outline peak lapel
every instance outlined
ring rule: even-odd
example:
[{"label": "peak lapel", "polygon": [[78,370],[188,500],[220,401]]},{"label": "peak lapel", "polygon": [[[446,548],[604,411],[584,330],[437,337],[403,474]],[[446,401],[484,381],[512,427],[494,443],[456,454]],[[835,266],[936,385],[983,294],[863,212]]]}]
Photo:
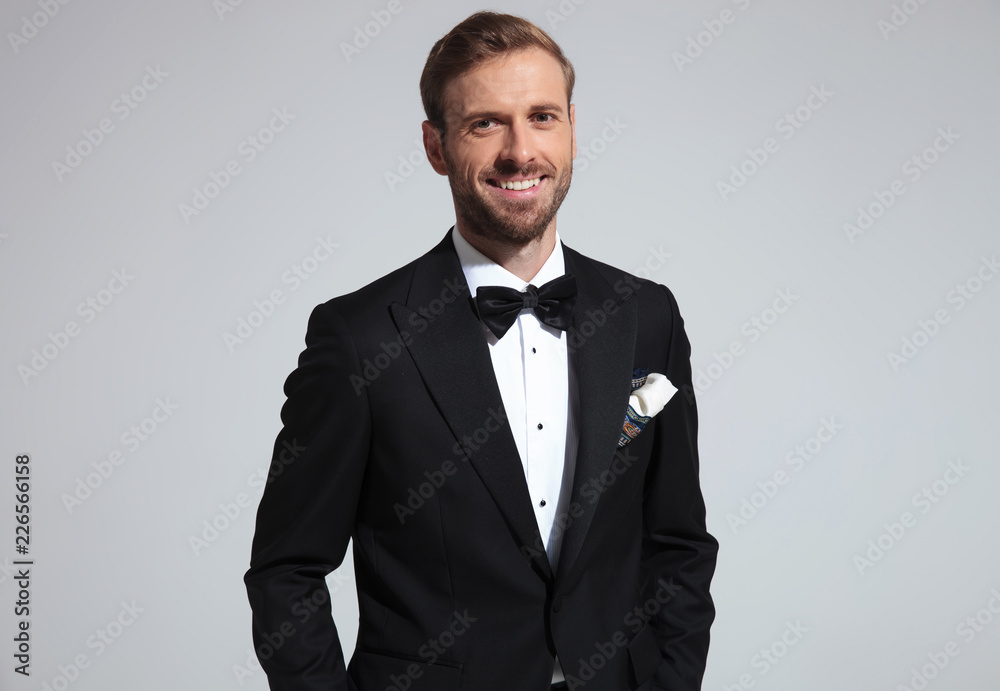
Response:
[{"label": "peak lapel", "polygon": [[[525,556],[546,579],[552,580],[552,571],[542,544],[517,448],[508,426],[483,327],[474,312],[465,278],[449,233],[440,244],[416,263],[406,305],[392,304],[391,310],[397,329],[409,335],[403,338],[429,392],[499,509]],[[504,423],[494,433],[484,429],[484,422],[491,419]],[[479,444],[485,432],[489,436]]]},{"label": "peak lapel", "polygon": [[570,505],[582,513],[569,526],[565,532],[557,571],[561,579],[569,576],[576,563],[603,495],[583,495],[582,488],[599,477],[611,467],[624,420],[629,398],[637,325],[637,300],[624,300],[586,258],[569,248],[564,248],[567,269],[576,275],[579,292],[569,337],[570,363],[575,369],[579,394],[579,443]]}]

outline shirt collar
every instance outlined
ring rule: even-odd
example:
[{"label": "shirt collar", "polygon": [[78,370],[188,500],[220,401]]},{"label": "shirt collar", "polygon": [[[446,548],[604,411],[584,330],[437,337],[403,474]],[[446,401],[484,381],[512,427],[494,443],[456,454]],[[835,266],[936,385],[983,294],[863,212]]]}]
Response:
[{"label": "shirt collar", "polygon": [[529,283],[538,287],[565,274],[564,256],[561,240],[557,230],[553,250],[542,266],[530,282],[526,282],[484,255],[470,244],[453,225],[452,232],[452,239],[471,294],[474,298],[480,286],[504,286],[523,292]]}]

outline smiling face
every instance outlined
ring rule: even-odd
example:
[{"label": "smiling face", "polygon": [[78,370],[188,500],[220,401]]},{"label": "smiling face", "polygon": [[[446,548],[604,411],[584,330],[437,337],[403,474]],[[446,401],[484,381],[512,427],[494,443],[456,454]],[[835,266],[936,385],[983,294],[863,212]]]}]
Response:
[{"label": "smiling face", "polygon": [[569,105],[563,72],[555,58],[542,49],[527,49],[488,62],[453,79],[445,88],[446,131],[443,143],[431,123],[424,122],[424,143],[434,170],[449,177],[460,231],[466,231],[489,242],[518,248],[555,231],[555,216],[570,187],[573,159],[576,155],[574,106]]}]

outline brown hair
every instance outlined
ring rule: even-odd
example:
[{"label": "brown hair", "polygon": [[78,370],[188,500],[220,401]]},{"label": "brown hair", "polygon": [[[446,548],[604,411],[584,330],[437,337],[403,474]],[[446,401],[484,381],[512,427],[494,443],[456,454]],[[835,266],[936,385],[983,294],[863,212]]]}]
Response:
[{"label": "brown hair", "polygon": [[480,11],[468,17],[435,43],[429,54],[420,79],[420,92],[427,119],[443,134],[445,130],[445,114],[444,91],[449,81],[482,63],[515,51],[533,48],[539,48],[551,54],[562,66],[567,92],[567,104],[571,101],[575,80],[575,70],[557,43],[543,30],[531,22],[516,16],[488,11]]}]

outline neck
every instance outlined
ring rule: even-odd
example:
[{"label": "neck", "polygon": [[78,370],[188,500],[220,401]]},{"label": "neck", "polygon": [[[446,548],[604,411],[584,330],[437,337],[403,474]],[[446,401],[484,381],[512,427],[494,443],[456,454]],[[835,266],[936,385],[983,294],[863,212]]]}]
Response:
[{"label": "neck", "polygon": [[457,230],[471,246],[496,263],[525,282],[530,282],[542,267],[551,254],[555,246],[556,232],[555,221],[554,220],[541,236],[524,244],[517,245],[493,238],[489,238],[469,232],[460,221],[456,223]]}]

